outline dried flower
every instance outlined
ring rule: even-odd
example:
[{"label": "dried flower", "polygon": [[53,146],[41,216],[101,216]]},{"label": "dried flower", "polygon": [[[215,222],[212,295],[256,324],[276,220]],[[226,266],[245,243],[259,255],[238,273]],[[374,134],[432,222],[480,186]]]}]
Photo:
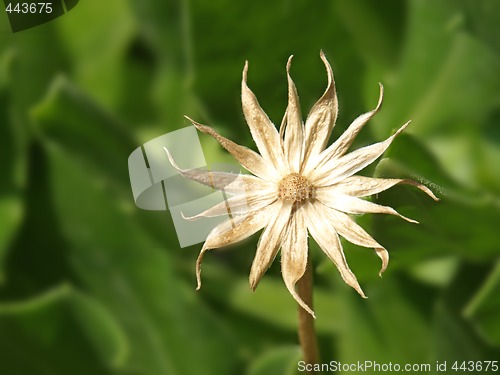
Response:
[{"label": "dried flower", "polygon": [[248,62],[244,66],[242,82],[242,103],[244,115],[260,154],[226,139],[211,128],[189,119],[199,131],[212,136],[228,151],[253,175],[245,174],[234,180],[234,174],[179,169],[166,149],[171,164],[184,176],[201,183],[237,195],[189,219],[227,214],[227,203],[231,208],[232,218],[216,226],[207,237],[197,261],[196,268],[198,290],[201,285],[201,261],[206,251],[235,243],[248,237],[263,228],[249,276],[250,286],[253,291],[281,248],[282,275],[286,286],[296,301],[314,317],[313,311],[303,301],[295,290],[295,285],[305,272],[308,254],[308,232],[338,269],[344,281],[358,292],[362,297],[366,298],[355,276],[346,262],[339,236],[356,245],[373,248],[382,261],[381,273],[387,268],[389,257],[387,250],[350,218],[349,214],[380,213],[396,215],[412,223],[417,222],[403,216],[392,208],[376,204],[360,198],[381,192],[397,184],[412,184],[437,201],[434,194],[422,184],[407,179],[389,179],[364,177],[353,175],[382,155],[397,135],[405,129],[409,122],[405,124],[387,140],[346,153],[363,126],[378,112],[382,104],[383,88],[381,84],[379,100],[375,109],[356,118],[344,133],[331,146],[326,147],[337,117],[338,105],[332,69],[322,51],[320,55],[327,71],[328,85],[325,92],[312,108],[304,125],[302,121],[297,91],[289,73],[292,57],[287,62],[288,104],[279,133],[259,104],[254,94],[247,86]]}]

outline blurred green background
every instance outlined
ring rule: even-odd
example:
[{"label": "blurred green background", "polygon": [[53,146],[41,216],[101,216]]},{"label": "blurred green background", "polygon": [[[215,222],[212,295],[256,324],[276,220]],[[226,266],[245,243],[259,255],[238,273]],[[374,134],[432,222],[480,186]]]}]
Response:
[{"label": "blurred green background", "polygon": [[[359,136],[355,147],[384,139],[409,118],[414,122],[377,164],[362,173],[386,177],[411,177],[428,185],[442,200],[437,204],[415,188],[396,187],[373,198],[421,222],[418,226],[393,217],[363,215],[357,221],[391,252],[391,263],[383,278],[378,278],[379,261],[372,251],[345,243],[346,257],[370,299],[364,300],[342,282],[339,274],[314,243],[310,246],[315,269],[315,308],[322,360],[421,363],[464,361],[500,360],[500,2],[493,0],[271,1],[82,0],[71,12],[53,22],[12,35],[5,12],[0,17],[0,365],[1,375],[76,374],[247,374],[296,374],[300,352],[296,337],[296,306],[281,280],[279,260],[270,269],[254,294],[249,290],[247,279],[258,235],[228,251],[215,251],[204,257],[204,288],[195,293],[194,262],[202,245],[180,249],[169,213],[138,210],[133,203],[127,172],[127,156],[145,141],[188,125],[185,114],[210,125],[238,143],[254,146],[242,115],[240,100],[241,71],[245,60],[250,60],[249,83],[272,120],[279,124],[286,107],[287,93],[285,66],[288,56],[294,54],[292,74],[298,88],[304,115],[326,87],[326,75],[318,53],[323,48],[334,69],[341,111],[333,136],[338,136],[356,116],[376,106],[379,80],[385,87],[385,101],[382,110]],[[210,138],[200,135],[208,163],[232,162],[230,157]]]}]

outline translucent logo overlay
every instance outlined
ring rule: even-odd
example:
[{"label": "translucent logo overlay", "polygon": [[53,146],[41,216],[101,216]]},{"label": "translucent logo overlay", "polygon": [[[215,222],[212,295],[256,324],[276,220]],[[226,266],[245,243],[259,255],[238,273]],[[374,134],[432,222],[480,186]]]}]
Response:
[{"label": "translucent logo overlay", "polygon": [[[231,192],[223,187],[216,189],[185,178],[171,165],[166,152],[166,147],[179,168],[202,174],[210,174],[195,127],[191,126],[165,134],[146,143],[132,152],[128,160],[129,173],[133,196],[136,204],[140,208],[146,210],[169,210],[171,214],[180,246],[185,247],[195,244],[204,242],[211,230],[218,224],[226,220],[233,220],[231,202],[228,198]],[[231,185],[240,178],[239,166],[224,164],[211,165],[213,171],[230,173],[232,180],[227,186]],[[189,220],[185,218],[196,215],[217,204],[221,204],[223,208],[216,217],[204,217],[194,220]],[[246,206],[239,201],[237,210],[239,219],[247,213]]]}]

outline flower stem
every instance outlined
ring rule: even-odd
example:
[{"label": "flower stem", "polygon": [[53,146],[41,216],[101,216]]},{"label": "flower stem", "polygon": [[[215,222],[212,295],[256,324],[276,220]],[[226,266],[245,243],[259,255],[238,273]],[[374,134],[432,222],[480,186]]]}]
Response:
[{"label": "flower stem", "polygon": [[[317,340],[314,324],[314,318],[305,310],[299,305],[298,307],[299,311],[298,332],[300,345],[301,345],[303,353],[303,360],[308,364],[315,364],[319,363],[319,356]],[[299,295],[308,306],[312,309],[313,307],[313,276],[312,265],[309,258],[306,269],[304,274],[297,284],[297,290]]]}]

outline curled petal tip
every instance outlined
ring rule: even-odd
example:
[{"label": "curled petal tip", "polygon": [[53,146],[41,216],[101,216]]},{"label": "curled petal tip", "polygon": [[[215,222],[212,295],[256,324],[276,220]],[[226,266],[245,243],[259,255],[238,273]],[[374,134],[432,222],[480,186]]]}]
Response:
[{"label": "curled petal tip", "polygon": [[250,276],[249,283],[250,288],[254,293],[258,285],[260,280],[253,278],[255,277]]},{"label": "curled petal tip", "polygon": [[197,276],[196,274],[197,282],[196,291],[199,291],[201,288],[201,274],[200,276],[199,271],[197,268]]},{"label": "curled petal tip", "polygon": [[426,186],[421,183],[415,181],[410,179],[404,179],[406,180],[402,180],[402,182],[407,184],[415,186],[422,191],[432,198],[435,202],[440,201],[440,198],[439,198]]},{"label": "curled petal tip", "polygon": [[407,127],[409,125],[411,125],[409,124],[413,121],[411,120],[409,120],[402,126]]},{"label": "curled petal tip", "polygon": [[291,278],[284,274],[284,278],[285,284],[290,293],[300,307],[301,308],[311,315],[314,319],[316,319],[315,315],[313,311],[303,300],[296,290],[295,287],[296,282],[293,277]]},{"label": "curled petal tip", "polygon": [[419,224],[419,222],[418,221],[407,217],[403,215],[399,214],[400,217],[406,221],[414,224]]},{"label": "curled petal tip", "polygon": [[439,202],[441,199],[435,195],[434,194],[429,188],[428,191],[425,191],[434,201]]},{"label": "curled petal tip", "polygon": [[175,162],[172,156],[167,147],[163,147],[164,151],[165,151],[170,163],[175,169],[180,170],[180,169]]},{"label": "curled petal tip", "polygon": [[293,295],[294,298],[300,306],[303,309],[308,313],[315,319],[316,319],[316,317],[314,311],[297,295]]},{"label": "curled petal tip", "polygon": [[196,128],[200,128],[199,127],[201,124],[189,117],[190,116],[184,115],[184,118],[188,120],[188,121],[192,123],[192,125],[196,127]]},{"label": "curled petal tip", "polygon": [[426,187],[426,189],[420,189],[422,190],[435,201],[438,202],[441,200],[441,199],[436,196],[430,189]]},{"label": "curled petal tip", "polygon": [[185,213],[181,212],[181,215],[182,219],[189,221],[194,221],[200,218],[201,217],[197,215],[191,216],[187,216],[183,214]]},{"label": "curled petal tip", "polygon": [[243,82],[241,83],[246,84],[247,78],[248,68],[248,64],[249,66],[248,60],[246,60],[244,65],[242,77],[243,78]]},{"label": "curled petal tip", "polygon": [[197,266],[197,272],[196,270],[197,276],[196,274],[197,282],[196,291],[199,291],[201,288],[201,276],[199,272],[200,272],[200,271]]},{"label": "curled petal tip", "polygon": [[185,119],[186,119],[190,122],[191,122],[192,125],[199,129],[202,124],[201,124],[193,119],[186,115],[184,115]]},{"label": "curled petal tip", "polygon": [[383,274],[384,273],[386,269],[386,265],[383,265],[378,274],[378,276],[382,278]]},{"label": "curled petal tip", "polygon": [[364,293],[362,289],[359,294],[361,294],[359,295],[365,299],[369,299],[368,298],[365,293],[365,291]]},{"label": "curled petal tip", "polygon": [[204,245],[196,261],[196,274],[197,286],[196,291],[200,290],[201,286],[201,264],[205,251],[208,250],[205,245]]},{"label": "curled petal tip", "polygon": [[286,285],[289,291],[292,295],[292,296],[302,309],[304,310],[311,315],[314,319],[316,318],[314,313],[312,309],[304,302],[300,296],[296,291],[294,287],[294,283],[290,284],[289,282],[285,282]]},{"label": "curled petal tip", "polygon": [[381,268],[379,272],[379,276],[381,276],[383,272],[387,269],[389,262],[389,254],[385,248],[381,247],[379,248],[374,248],[375,251],[377,255],[381,259],[382,263],[382,264]]},{"label": "curled petal tip", "polygon": [[402,132],[410,125],[411,121],[410,119],[409,121],[408,121],[399,128],[394,135],[395,136],[399,135]]},{"label": "curled petal tip", "polygon": [[383,100],[384,92],[384,88],[382,84],[382,83],[379,82],[379,98],[376,109],[374,110],[378,111],[381,107]]},{"label": "curled petal tip", "polygon": [[321,59],[327,67],[328,70],[331,70],[330,64],[329,63],[326,57],[326,56],[322,50],[320,53],[320,57]]},{"label": "curled petal tip", "polygon": [[320,56],[324,64],[327,71],[328,85],[327,90],[326,88],[325,94],[330,90],[334,90],[335,88],[333,77],[333,71],[330,64],[327,59],[323,51],[321,51]]},{"label": "curled petal tip", "polygon": [[367,297],[359,285],[358,284],[356,288],[355,286],[355,289],[362,298],[367,299]]},{"label": "curled petal tip", "polygon": [[293,55],[290,55],[290,57],[288,59],[286,67],[287,72],[288,74],[291,66],[291,64],[293,57]]}]

